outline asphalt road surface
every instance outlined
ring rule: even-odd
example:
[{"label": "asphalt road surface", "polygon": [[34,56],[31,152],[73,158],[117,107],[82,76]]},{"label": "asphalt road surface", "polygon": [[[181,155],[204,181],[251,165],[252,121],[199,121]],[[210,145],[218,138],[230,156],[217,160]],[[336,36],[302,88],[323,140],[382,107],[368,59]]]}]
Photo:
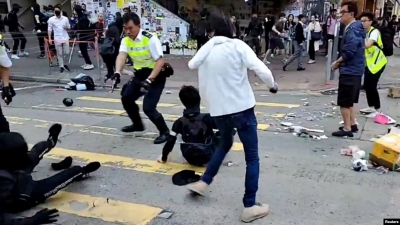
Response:
[{"label": "asphalt road surface", "polygon": [[[99,161],[104,165],[87,180],[73,184],[41,206],[57,208],[62,212],[57,224],[70,225],[80,224],[101,225],[121,224],[134,225],[213,225],[242,224],[239,219],[242,211],[242,199],[244,188],[245,163],[243,149],[238,137],[225,162],[232,162],[233,166],[223,166],[210,187],[206,197],[193,198],[185,188],[173,185],[171,179],[173,174],[183,169],[193,169],[201,174],[205,168],[195,168],[185,164],[177,145],[168,164],[160,164],[155,161],[161,153],[162,145],[153,145],[152,140],[156,135],[156,128],[145,118],[147,133],[140,136],[122,134],[118,129],[130,123],[121,106],[118,92],[112,93],[104,89],[89,92],[66,91],[33,83],[14,83],[18,93],[10,106],[2,105],[13,131],[21,132],[31,145],[47,138],[47,127],[56,122],[63,124],[61,142],[50,152],[36,169],[33,175],[36,180],[53,175],[50,164],[71,155],[74,159],[74,164],[82,165],[90,161]],[[382,176],[372,170],[365,172],[351,171],[351,158],[340,155],[340,149],[354,144],[369,153],[374,143],[369,140],[387,132],[387,127],[375,124],[369,119],[359,116],[358,121],[362,130],[354,139],[341,139],[330,137],[331,132],[337,129],[340,121],[337,108],[330,103],[336,99],[335,95],[310,95],[306,93],[281,93],[274,95],[264,92],[256,92],[257,104],[256,108],[259,125],[259,154],[261,163],[258,202],[269,203],[271,212],[267,217],[252,223],[260,225],[272,224],[277,225],[297,224],[302,225],[344,225],[357,224],[374,225],[382,224],[383,218],[400,217],[400,196],[398,175],[394,171]],[[176,89],[170,94],[164,94],[158,107],[170,123],[182,113]],[[323,130],[329,138],[320,140],[295,136],[280,125],[280,120],[310,128]],[[393,116],[399,115],[399,102],[389,99],[382,92],[383,109]],[[74,105],[67,108],[61,104],[64,97],[74,98]],[[174,213],[168,220],[159,215],[165,211]],[[361,95],[361,106],[365,107],[365,96]],[[22,214],[31,215],[33,211]]]}]

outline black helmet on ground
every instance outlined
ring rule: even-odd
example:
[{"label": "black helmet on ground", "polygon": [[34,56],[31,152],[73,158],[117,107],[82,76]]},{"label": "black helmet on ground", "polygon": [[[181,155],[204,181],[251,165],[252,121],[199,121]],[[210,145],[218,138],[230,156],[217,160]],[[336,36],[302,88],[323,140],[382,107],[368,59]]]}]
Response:
[{"label": "black helmet on ground", "polygon": [[72,106],[73,104],[73,100],[70,98],[64,98],[63,100],[63,104],[68,107]]}]

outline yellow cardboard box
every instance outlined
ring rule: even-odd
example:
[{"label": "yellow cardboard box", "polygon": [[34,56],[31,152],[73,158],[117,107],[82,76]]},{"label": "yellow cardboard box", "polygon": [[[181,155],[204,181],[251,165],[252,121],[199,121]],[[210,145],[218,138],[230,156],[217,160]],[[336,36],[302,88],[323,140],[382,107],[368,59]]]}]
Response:
[{"label": "yellow cardboard box", "polygon": [[372,152],[370,153],[369,160],[374,163],[378,164],[379,166],[383,166],[391,170],[395,170],[400,167],[400,134],[394,133],[390,133],[380,138],[376,141],[375,142]]},{"label": "yellow cardboard box", "polygon": [[390,87],[388,93],[388,97],[395,98],[400,98],[400,87]]}]

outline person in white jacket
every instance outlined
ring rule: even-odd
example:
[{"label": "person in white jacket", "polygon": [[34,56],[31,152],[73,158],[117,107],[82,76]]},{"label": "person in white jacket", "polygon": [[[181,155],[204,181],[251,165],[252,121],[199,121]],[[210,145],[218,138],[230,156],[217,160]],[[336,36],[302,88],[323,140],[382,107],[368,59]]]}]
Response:
[{"label": "person in white jacket", "polygon": [[312,17],[311,15],[311,21],[309,24],[308,28],[310,33],[308,34],[310,35],[308,48],[309,58],[308,64],[312,64],[316,62],[315,59],[315,53],[319,50],[319,46],[322,35],[322,29],[317,17],[316,19],[315,15],[314,14]]},{"label": "person in white jacket", "polygon": [[207,165],[207,169],[199,182],[190,184],[186,187],[192,192],[200,195],[204,195],[207,187],[210,185],[218,171],[226,155],[233,145],[233,138],[232,134],[235,128],[244,147],[246,165],[245,190],[245,194],[243,198],[244,210],[241,219],[244,222],[250,222],[268,215],[269,206],[266,204],[258,204],[256,201],[256,194],[258,189],[259,171],[258,139],[257,134],[257,120],[254,111],[256,103],[255,97],[250,83],[248,78],[247,69],[253,70],[270,89],[270,92],[277,93],[278,88],[270,69],[259,59],[251,48],[241,40],[232,38],[232,25],[228,18],[216,15],[212,15],[211,26],[215,31],[214,37],[209,40],[196,54],[188,63],[188,67],[193,70],[198,70],[199,88],[201,98],[214,120],[221,134],[221,142]]}]

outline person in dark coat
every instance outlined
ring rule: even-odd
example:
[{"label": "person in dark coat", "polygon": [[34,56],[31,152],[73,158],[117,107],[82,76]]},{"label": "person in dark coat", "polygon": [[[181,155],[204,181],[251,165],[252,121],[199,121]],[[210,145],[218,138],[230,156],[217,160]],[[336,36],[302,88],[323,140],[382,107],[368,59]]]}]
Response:
[{"label": "person in dark coat", "polygon": [[34,13],[34,19],[35,27],[34,29],[36,33],[38,39],[40,51],[40,56],[39,54],[38,58],[42,59],[46,58],[45,49],[45,39],[48,35],[47,30],[47,26],[48,26],[47,22],[49,18],[42,13],[41,10],[40,5],[36,3],[32,7],[32,9]]},{"label": "person in dark coat", "polygon": [[104,79],[106,81],[111,78],[115,71],[115,67],[116,61],[119,51],[119,49],[121,41],[119,29],[115,26],[110,26],[107,30],[105,34],[102,50],[100,53],[107,68],[107,74]]},{"label": "person in dark coat", "polygon": [[0,208],[0,225],[34,225],[49,224],[57,222],[58,212],[56,209],[44,209],[36,213],[34,216],[15,219],[9,215],[28,210],[39,205],[55,194],[75,181],[83,179],[90,173],[95,171],[100,168],[100,163],[96,162],[89,163],[85,166],[71,166],[72,161],[65,167],[63,171],[53,176],[37,181],[33,180],[31,174],[45,154],[49,152],[55,147],[62,128],[61,124],[53,124],[49,130],[49,135],[47,140],[38,143],[28,152],[28,145],[24,138],[20,133],[10,132],[0,134]]}]

